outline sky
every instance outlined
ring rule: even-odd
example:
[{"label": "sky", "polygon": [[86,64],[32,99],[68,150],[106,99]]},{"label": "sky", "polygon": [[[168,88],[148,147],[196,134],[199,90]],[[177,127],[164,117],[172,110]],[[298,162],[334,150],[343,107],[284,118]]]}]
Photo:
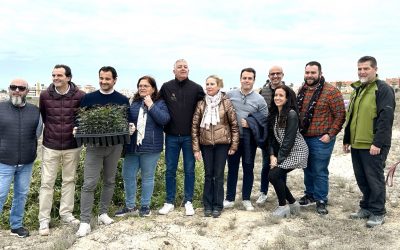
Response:
[{"label": "sky", "polygon": [[13,78],[24,78],[32,85],[39,83],[47,85],[51,83],[51,72],[55,64],[65,64],[71,67],[73,76],[72,81],[81,85],[91,84],[98,88],[98,70],[103,66],[109,65],[115,67],[119,75],[115,89],[136,89],[137,79],[144,75],[152,75],[157,81],[158,86],[174,77],[172,70],[176,59],[185,58],[189,65],[189,78],[203,86],[208,75],[216,74],[223,78],[226,89],[240,86],[240,70],[246,67],[252,67],[257,71],[255,87],[261,87],[266,81],[269,68],[274,65],[282,66],[285,74],[284,81],[298,85],[303,81],[304,67],[307,62],[314,60],[321,62],[326,81],[357,80],[357,60],[364,55],[375,56],[378,62],[378,73],[381,79],[400,76],[399,62],[400,54],[400,1],[396,0],[345,0],[326,1],[322,0],[285,1],[271,0],[192,1],[160,0],[153,1],[121,0],[106,1],[82,0],[59,1],[41,0],[15,0],[3,2],[0,11],[0,89],[6,89]]}]

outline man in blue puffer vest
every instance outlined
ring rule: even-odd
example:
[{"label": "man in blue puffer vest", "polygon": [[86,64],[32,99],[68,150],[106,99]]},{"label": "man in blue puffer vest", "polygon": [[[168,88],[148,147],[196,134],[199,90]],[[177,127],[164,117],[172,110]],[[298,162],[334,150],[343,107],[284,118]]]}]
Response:
[{"label": "man in blue puffer vest", "polygon": [[2,213],[3,207],[8,195],[11,184],[14,180],[14,193],[10,215],[11,235],[15,235],[21,238],[29,236],[29,231],[23,227],[23,219],[26,201],[29,189],[32,172],[33,163],[36,157],[37,141],[42,131],[42,123],[39,110],[35,105],[26,102],[26,97],[29,91],[28,84],[24,79],[14,79],[9,86],[9,92],[10,100],[5,102],[0,102],[0,194],[0,216]]}]

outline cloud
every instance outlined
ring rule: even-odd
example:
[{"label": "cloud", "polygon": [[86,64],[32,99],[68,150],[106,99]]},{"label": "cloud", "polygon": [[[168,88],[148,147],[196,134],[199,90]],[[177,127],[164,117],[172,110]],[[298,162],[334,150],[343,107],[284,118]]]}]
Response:
[{"label": "cloud", "polygon": [[393,0],[385,1],[320,1],[310,0],[300,1],[213,1],[112,1],[50,1],[46,0],[30,1],[17,0],[4,3],[0,11],[2,42],[0,46],[0,67],[7,70],[1,76],[0,87],[5,87],[8,81],[16,75],[29,78],[30,82],[49,82],[51,69],[56,63],[65,63],[72,67],[75,82],[97,84],[97,69],[104,65],[114,65],[120,74],[118,85],[129,87],[143,74],[152,74],[160,83],[172,78],[172,65],[177,58],[187,58],[191,70],[190,77],[202,84],[206,76],[216,73],[225,79],[226,86],[238,86],[240,68],[251,66],[258,70],[257,85],[263,84],[269,67],[275,63],[284,66],[286,82],[301,83],[304,64],[312,59],[321,61],[327,78],[334,80],[350,80],[356,77],[355,61],[362,55],[369,54],[377,57],[381,76],[398,77],[398,47],[400,24],[397,10],[400,4]]}]

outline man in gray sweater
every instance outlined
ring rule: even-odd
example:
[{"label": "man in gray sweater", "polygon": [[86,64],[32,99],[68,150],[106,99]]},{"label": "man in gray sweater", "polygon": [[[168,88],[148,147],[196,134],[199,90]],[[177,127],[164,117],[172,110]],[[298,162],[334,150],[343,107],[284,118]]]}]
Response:
[{"label": "man in gray sweater", "polygon": [[254,172],[253,174],[255,156],[257,147],[257,144],[246,120],[249,114],[257,112],[262,112],[266,117],[268,114],[268,107],[263,97],[259,94],[253,91],[253,87],[256,75],[256,71],[252,68],[245,68],[240,73],[241,88],[230,91],[227,94],[231,101],[235,109],[240,131],[240,138],[239,147],[235,154],[228,156],[228,167],[227,190],[226,199],[224,202],[224,208],[229,208],[233,207],[236,194],[236,190],[240,160],[242,159],[243,176],[242,195],[242,204],[247,211],[252,211],[254,208],[251,203],[250,199],[254,178]]}]

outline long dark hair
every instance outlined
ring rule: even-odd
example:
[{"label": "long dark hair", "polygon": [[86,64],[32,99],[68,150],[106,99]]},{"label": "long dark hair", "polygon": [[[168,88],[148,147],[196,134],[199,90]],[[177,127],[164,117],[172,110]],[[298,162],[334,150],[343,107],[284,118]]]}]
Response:
[{"label": "long dark hair", "polygon": [[280,114],[278,108],[275,103],[274,100],[271,102],[271,106],[269,110],[270,114],[268,119],[271,126],[272,125],[273,125],[277,116],[278,116],[278,126],[282,128],[286,127],[286,122],[288,114],[290,110],[294,110],[299,116],[299,112],[297,104],[296,95],[294,91],[289,87],[285,85],[280,85],[274,90],[282,89],[284,90],[286,94],[287,102],[284,104]]},{"label": "long dark hair", "polygon": [[156,81],[153,77],[149,76],[144,76],[140,77],[137,83],[137,89],[138,89],[136,93],[134,94],[133,101],[137,101],[141,99],[142,98],[139,93],[139,84],[141,80],[147,80],[150,84],[152,88],[154,88],[155,91],[154,92],[151,96],[151,98],[153,101],[154,102],[161,98],[160,97],[157,86]]}]

